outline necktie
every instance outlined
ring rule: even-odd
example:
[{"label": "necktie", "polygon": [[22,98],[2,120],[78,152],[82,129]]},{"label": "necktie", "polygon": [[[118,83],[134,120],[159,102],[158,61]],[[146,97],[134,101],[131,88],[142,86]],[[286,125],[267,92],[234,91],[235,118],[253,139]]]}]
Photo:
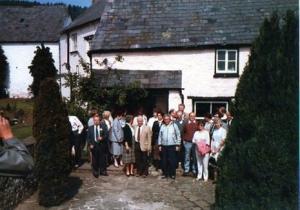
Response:
[{"label": "necktie", "polygon": [[98,142],[99,133],[98,130],[98,126],[96,126],[95,137],[95,141]]},{"label": "necktie", "polygon": [[140,142],[140,127],[139,125],[137,137],[138,142]]}]

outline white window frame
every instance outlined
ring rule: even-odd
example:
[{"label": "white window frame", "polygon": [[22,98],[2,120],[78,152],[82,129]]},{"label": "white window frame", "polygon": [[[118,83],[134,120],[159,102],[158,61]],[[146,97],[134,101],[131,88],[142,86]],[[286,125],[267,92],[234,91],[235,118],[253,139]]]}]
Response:
[{"label": "white window frame", "polygon": [[197,117],[196,108],[196,104],[201,104],[205,103],[210,104],[210,109],[209,113],[214,114],[212,109],[212,104],[226,104],[226,107],[225,107],[228,112],[228,110],[229,102],[227,101],[195,101],[194,104],[194,111],[196,115],[196,119],[204,119],[204,115],[203,117]]},{"label": "white window frame", "polygon": [[[217,49],[216,52],[216,73],[219,74],[234,74],[238,73],[238,50],[234,49]],[[218,55],[220,51],[225,51],[225,60],[220,60],[221,61],[225,61],[225,70],[219,70],[218,61],[219,63],[219,61]],[[231,61],[235,61],[235,71],[228,70],[228,62]],[[228,56],[229,52],[235,52],[235,60],[228,60]]]},{"label": "white window frame", "polygon": [[86,42],[86,52],[88,52],[91,48],[92,41],[94,37],[94,35],[92,34],[90,35],[88,35],[84,37],[84,39]]},{"label": "white window frame", "polygon": [[78,40],[77,33],[73,33],[75,34],[71,34],[71,38],[72,46],[71,44],[72,48],[71,51],[77,51],[78,47]]}]

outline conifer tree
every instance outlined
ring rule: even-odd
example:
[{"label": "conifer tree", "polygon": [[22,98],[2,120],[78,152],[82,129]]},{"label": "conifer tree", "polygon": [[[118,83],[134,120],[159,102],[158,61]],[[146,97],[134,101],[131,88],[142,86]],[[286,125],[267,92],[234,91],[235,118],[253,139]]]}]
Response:
[{"label": "conifer tree", "polygon": [[30,86],[31,92],[33,93],[34,97],[38,97],[40,83],[46,78],[51,77],[55,77],[57,73],[57,69],[55,68],[54,61],[52,57],[52,54],[49,47],[45,47],[42,43],[41,48],[39,45],[35,51],[35,55],[32,61],[31,66],[29,66],[30,72],[33,78],[33,82]]},{"label": "conifer tree", "polygon": [[226,140],[226,145],[220,160],[220,175],[217,182],[216,191],[216,209],[297,209],[297,192],[298,129],[297,125],[298,117],[298,53],[298,21],[290,10],[282,20],[276,13],[269,19],[265,20],[260,30],[259,37],[254,41],[248,63],[238,85],[235,97],[235,103],[233,109],[235,117]]},{"label": "conifer tree", "polygon": [[9,76],[8,65],[7,59],[1,46],[0,47],[0,98],[3,98],[8,97],[7,91],[8,85]]},{"label": "conifer tree", "polygon": [[57,82],[52,78],[47,78],[41,83],[39,95],[35,100],[33,122],[33,134],[37,141],[36,150],[36,173],[39,183],[39,203],[44,206],[51,206],[60,204],[65,199],[64,188],[64,184],[71,170],[71,158],[69,150],[69,136],[70,128],[65,104],[63,103]]}]

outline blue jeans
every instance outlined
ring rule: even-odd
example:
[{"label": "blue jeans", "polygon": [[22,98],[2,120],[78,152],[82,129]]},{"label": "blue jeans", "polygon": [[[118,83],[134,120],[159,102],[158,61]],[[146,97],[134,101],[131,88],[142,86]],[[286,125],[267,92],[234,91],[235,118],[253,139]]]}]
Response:
[{"label": "blue jeans", "polygon": [[190,171],[190,166],[191,168],[193,173],[196,173],[196,168],[195,163],[196,165],[195,156],[195,147],[193,143],[191,142],[183,141],[184,149],[185,147],[184,158],[184,172],[187,173]]}]

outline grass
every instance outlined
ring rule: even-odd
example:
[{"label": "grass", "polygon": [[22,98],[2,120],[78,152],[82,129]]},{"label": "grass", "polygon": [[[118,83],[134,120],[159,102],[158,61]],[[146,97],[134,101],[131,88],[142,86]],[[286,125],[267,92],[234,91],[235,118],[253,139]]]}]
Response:
[{"label": "grass", "polygon": [[30,125],[16,125],[12,127],[13,132],[15,137],[17,137],[19,139],[24,139],[30,136],[32,136],[32,126]]},{"label": "grass", "polygon": [[[12,126],[12,129],[15,137],[22,139],[26,138],[32,135],[32,126],[33,106],[33,100],[31,99],[15,99],[9,98],[11,99],[0,99],[0,110],[4,110],[4,115],[10,119],[14,119],[18,110],[22,110],[24,111],[23,122]],[[7,110],[8,104],[10,108],[10,110]]]}]

